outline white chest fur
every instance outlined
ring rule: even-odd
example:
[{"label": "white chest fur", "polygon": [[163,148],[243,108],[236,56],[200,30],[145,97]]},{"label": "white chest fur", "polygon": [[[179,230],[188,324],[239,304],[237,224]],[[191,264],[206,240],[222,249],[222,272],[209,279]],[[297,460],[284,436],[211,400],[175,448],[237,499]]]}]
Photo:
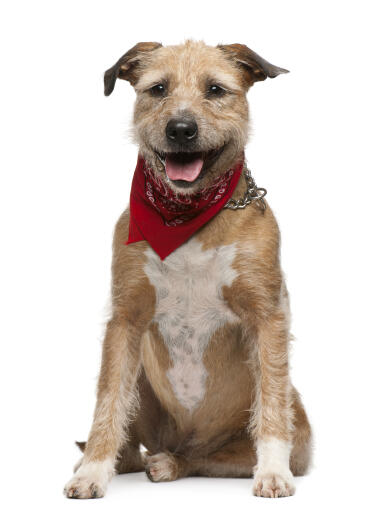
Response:
[{"label": "white chest fur", "polygon": [[234,244],[203,251],[200,243],[193,238],[162,261],[152,249],[147,250],[148,261],[144,269],[156,292],[157,302],[154,320],[157,324],[168,350],[173,366],[166,372],[174,393],[180,403],[191,412],[197,407],[204,397],[208,374],[203,363],[203,355],[214,332],[227,322],[235,322],[237,318],[224,302],[222,294],[222,287],[231,285],[237,274],[232,265],[236,250]]}]

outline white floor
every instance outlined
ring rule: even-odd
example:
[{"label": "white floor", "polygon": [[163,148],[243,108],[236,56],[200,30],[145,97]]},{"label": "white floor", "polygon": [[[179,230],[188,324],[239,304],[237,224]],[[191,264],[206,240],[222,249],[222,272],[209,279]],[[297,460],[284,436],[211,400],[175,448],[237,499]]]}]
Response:
[{"label": "white floor", "polygon": [[333,466],[325,466],[321,469],[313,469],[308,476],[296,478],[297,490],[293,497],[278,499],[257,498],[252,495],[252,479],[223,479],[189,478],[169,483],[151,483],[144,473],[140,473],[115,476],[111,482],[106,496],[102,499],[82,501],[66,499],[62,494],[62,488],[65,481],[70,475],[60,466],[50,466],[43,475],[30,473],[28,478],[23,479],[38,481],[33,490],[23,487],[9,502],[14,504],[14,509],[20,509],[20,499],[28,509],[31,502],[40,509],[56,510],[97,509],[118,509],[123,510],[134,509],[138,510],[146,509],[167,511],[182,510],[195,511],[200,510],[210,510],[271,509],[295,509],[299,511],[323,509],[336,510],[360,504],[365,511],[371,499],[369,490],[370,480],[363,481],[363,475],[367,480],[368,474],[359,474],[354,467],[344,467],[339,459],[335,459]]}]

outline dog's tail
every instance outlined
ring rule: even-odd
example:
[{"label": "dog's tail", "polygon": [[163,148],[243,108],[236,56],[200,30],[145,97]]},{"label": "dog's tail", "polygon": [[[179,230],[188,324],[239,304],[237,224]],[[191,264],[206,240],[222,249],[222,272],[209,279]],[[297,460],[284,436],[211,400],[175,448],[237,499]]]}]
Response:
[{"label": "dog's tail", "polygon": [[86,447],[86,442],[82,442],[76,441],[75,443],[77,446],[81,451],[82,452],[84,452]]}]

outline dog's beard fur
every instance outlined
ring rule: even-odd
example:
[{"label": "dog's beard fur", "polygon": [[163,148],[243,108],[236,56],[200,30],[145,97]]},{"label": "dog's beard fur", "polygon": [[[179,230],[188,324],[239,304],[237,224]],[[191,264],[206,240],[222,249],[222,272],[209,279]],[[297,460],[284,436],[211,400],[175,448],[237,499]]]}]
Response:
[{"label": "dog's beard fur", "polygon": [[163,161],[159,157],[156,151],[144,144],[140,144],[139,149],[140,153],[155,172],[173,191],[186,195],[195,193],[202,189],[209,187],[216,178],[234,166],[238,160],[242,157],[244,146],[237,145],[234,140],[226,143],[217,158],[213,160],[212,164],[205,169],[203,168],[199,177],[194,181],[184,186],[180,186],[169,178],[166,173]]}]

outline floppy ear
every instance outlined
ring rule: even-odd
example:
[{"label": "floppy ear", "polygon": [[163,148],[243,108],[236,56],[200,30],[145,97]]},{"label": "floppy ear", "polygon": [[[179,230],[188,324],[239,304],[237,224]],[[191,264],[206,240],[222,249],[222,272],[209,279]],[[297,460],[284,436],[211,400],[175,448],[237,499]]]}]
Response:
[{"label": "floppy ear", "polygon": [[104,95],[109,96],[114,89],[117,78],[128,80],[133,86],[139,77],[136,74],[136,69],[142,58],[148,53],[162,46],[162,43],[152,42],[139,42],[120,58],[116,63],[116,64],[106,71],[104,75]]},{"label": "floppy ear", "polygon": [[287,70],[273,65],[261,57],[256,53],[246,46],[241,44],[233,44],[229,45],[218,45],[217,47],[222,50],[225,54],[229,56],[242,68],[245,78],[249,85],[251,85],[255,82],[265,80],[267,77],[274,78],[280,74],[290,72]]}]

